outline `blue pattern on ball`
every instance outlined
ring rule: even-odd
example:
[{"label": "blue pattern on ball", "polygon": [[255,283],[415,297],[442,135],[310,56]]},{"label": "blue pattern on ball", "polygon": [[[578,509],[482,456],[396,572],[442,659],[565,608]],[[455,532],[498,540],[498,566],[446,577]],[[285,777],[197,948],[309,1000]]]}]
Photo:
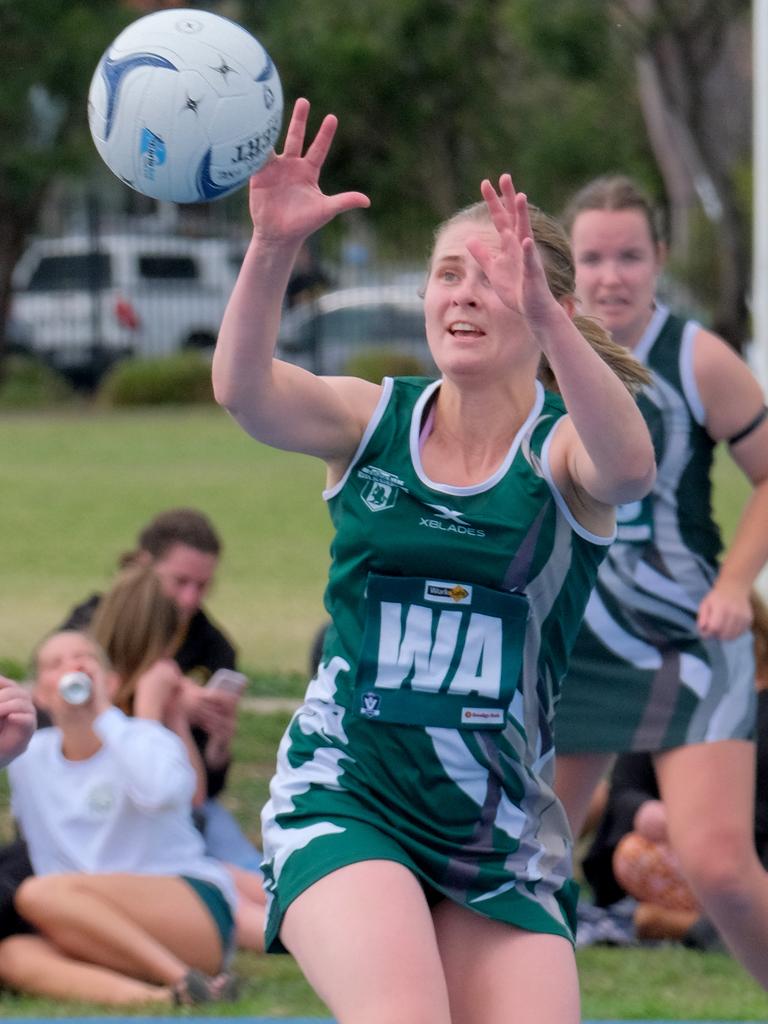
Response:
[{"label": "blue pattern on ball", "polygon": [[101,73],[106,85],[108,97],[106,121],[105,139],[109,139],[113,124],[120,87],[126,74],[130,71],[142,66],[162,67],[174,71],[180,70],[171,61],[159,55],[150,53],[140,53],[116,60],[107,55],[103,60],[101,66]]}]

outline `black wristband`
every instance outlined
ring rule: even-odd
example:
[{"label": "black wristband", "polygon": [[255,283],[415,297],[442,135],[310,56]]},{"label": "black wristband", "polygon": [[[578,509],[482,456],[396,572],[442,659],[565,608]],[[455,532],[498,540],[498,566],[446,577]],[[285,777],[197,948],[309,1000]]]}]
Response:
[{"label": "black wristband", "polygon": [[747,426],[727,440],[727,444],[732,445],[739,442],[745,438],[764,422],[768,416],[768,407],[764,406],[757,415]]}]

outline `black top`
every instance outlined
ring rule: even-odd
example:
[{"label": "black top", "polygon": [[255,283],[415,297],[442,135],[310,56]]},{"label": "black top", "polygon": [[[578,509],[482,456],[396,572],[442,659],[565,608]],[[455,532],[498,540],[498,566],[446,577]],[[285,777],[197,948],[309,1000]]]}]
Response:
[{"label": "black top", "polygon": [[[208,617],[200,608],[191,619],[184,639],[174,657],[182,672],[203,684],[219,668],[236,669],[236,651],[227,637]],[[203,729],[193,725],[192,732],[196,744],[201,753],[206,772],[208,797],[215,797],[222,791],[225,785],[229,764],[213,770],[206,763],[203,755],[208,735]],[[102,596],[96,592],[85,601],[74,607],[59,628],[81,630],[88,628]]]}]

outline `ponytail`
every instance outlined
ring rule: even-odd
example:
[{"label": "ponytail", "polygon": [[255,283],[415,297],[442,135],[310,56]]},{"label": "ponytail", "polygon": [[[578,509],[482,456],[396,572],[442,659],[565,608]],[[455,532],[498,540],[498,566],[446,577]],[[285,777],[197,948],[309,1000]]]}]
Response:
[{"label": "ponytail", "polygon": [[[650,374],[646,367],[637,360],[628,349],[613,340],[610,335],[594,317],[577,315],[573,317],[573,324],[594,350],[619,378],[630,393],[634,395],[650,382]],[[539,368],[538,376],[545,388],[559,393],[559,387],[555,376],[546,358],[542,357]]]}]

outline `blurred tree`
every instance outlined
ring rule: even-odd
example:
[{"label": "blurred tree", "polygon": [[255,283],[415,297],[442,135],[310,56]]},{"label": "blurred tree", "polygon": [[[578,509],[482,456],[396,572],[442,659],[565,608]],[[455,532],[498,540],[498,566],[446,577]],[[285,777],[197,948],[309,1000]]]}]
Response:
[{"label": "blurred tree", "polygon": [[82,165],[86,127],[84,112],[88,86],[93,69],[106,44],[132,16],[114,0],[29,0],[23,4],[13,0],[0,0],[0,65],[4,70],[0,83],[0,121],[3,143],[0,147],[0,360],[3,352],[6,321],[10,297],[10,276],[28,235],[34,229],[44,194],[56,175]]},{"label": "blurred tree", "polygon": [[313,100],[316,122],[328,109],[338,114],[342,125],[323,180],[329,189],[360,188],[368,191],[373,203],[370,216],[389,238],[392,250],[402,253],[425,241],[436,221],[479,197],[479,180],[509,169],[534,201],[557,212],[570,188],[601,168],[607,154],[646,179],[654,173],[632,80],[626,74],[626,50],[614,46],[603,0],[560,0],[552,6],[526,0],[397,0],[385,5],[376,0],[293,0],[291,6],[244,2],[242,12],[276,59],[285,88],[288,107],[299,94]]},{"label": "blurred tree", "polygon": [[747,295],[750,279],[750,231],[749,190],[744,187],[745,170],[750,165],[752,137],[751,10],[750,0],[615,0],[612,5],[617,19],[625,25],[635,53],[639,94],[649,136],[669,201],[672,251],[680,264],[696,258],[694,246],[701,246],[701,229],[692,213],[701,210],[712,227],[707,234],[712,256],[708,274],[695,283],[713,301],[713,327],[739,349],[749,334]]}]

